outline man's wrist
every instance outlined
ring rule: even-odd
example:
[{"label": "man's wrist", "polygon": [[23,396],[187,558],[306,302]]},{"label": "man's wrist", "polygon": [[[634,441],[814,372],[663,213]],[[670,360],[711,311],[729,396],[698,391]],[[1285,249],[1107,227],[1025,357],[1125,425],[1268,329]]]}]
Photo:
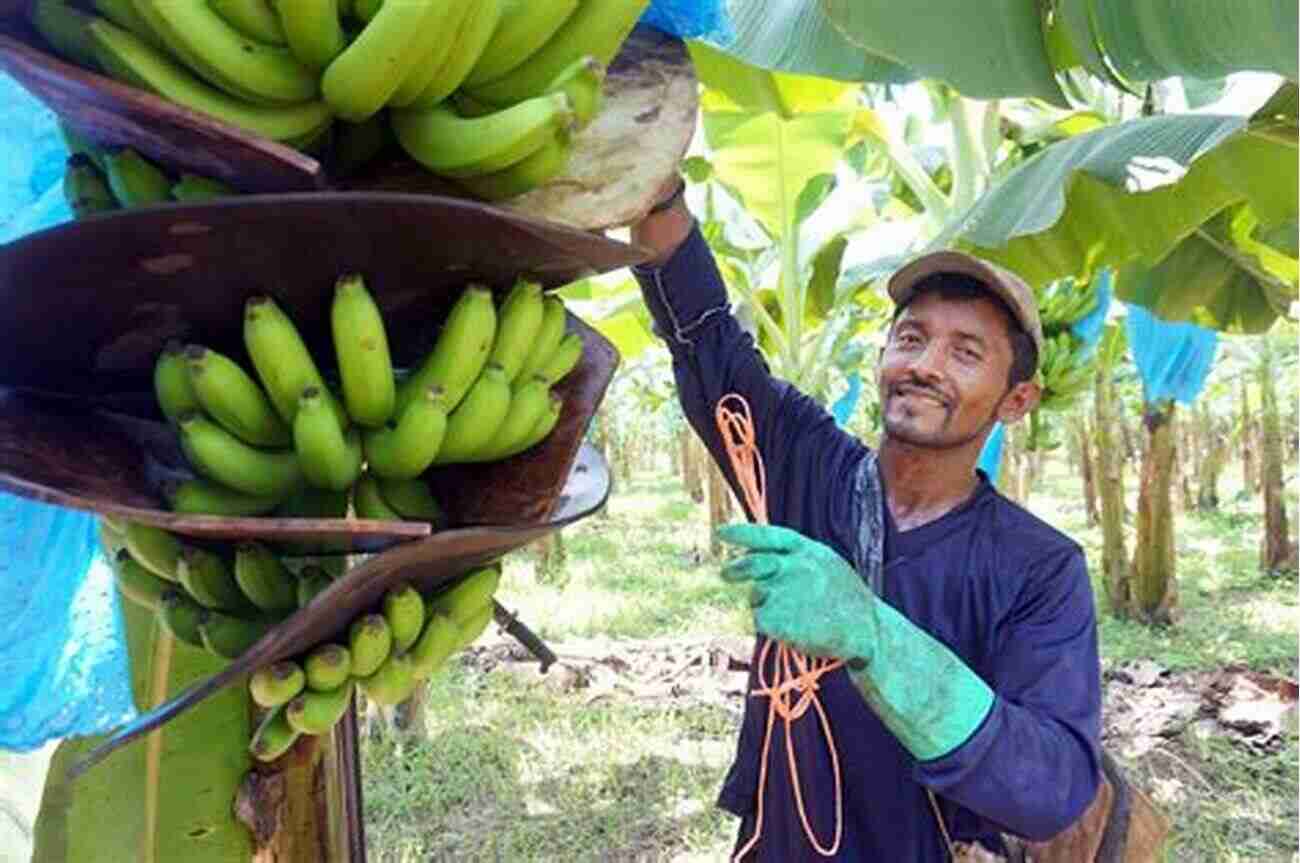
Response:
[{"label": "man's wrist", "polygon": [[644,217],[631,227],[631,239],[633,244],[649,250],[653,255],[642,266],[658,267],[664,265],[687,239],[694,225],[694,219],[686,205],[684,195],[685,183],[681,180],[671,193],[656,203]]}]

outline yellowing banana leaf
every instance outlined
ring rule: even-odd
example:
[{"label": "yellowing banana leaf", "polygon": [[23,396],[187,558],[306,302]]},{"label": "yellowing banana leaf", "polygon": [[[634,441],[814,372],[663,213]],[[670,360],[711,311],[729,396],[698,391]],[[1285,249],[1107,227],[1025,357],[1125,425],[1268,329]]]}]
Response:
[{"label": "yellowing banana leaf", "polygon": [[1214,78],[1244,70],[1271,72],[1293,79],[1297,78],[1297,41],[1299,33],[1300,5],[1293,0],[1249,0],[1240,3],[1211,0],[1057,0],[1062,4],[1087,4],[1093,40],[1120,76],[1133,81],[1152,81],[1175,76]]},{"label": "yellowing banana leaf", "polygon": [[[53,757],[35,827],[33,863],[82,863],[88,861],[223,863],[251,860],[253,848],[251,832],[232,815],[237,788],[252,764],[247,748],[252,729],[248,695],[243,687],[230,687],[70,782],[66,770],[103,740],[93,737],[63,741]],[[193,682],[217,672],[225,661],[175,640],[158,625],[154,615],[129,602],[123,602],[134,693],[138,707],[150,708]]]},{"label": "yellowing banana leaf", "polygon": [[[943,232],[935,245],[956,244],[1013,269],[1035,284],[1067,276],[1086,278],[1096,267],[1138,264],[1150,269],[1225,208],[1245,202],[1266,230],[1297,218],[1296,115],[1283,122],[1272,108],[1252,118],[1194,115],[1151,117],[1087,133],[1056,144],[1021,165]],[[1257,317],[1240,311],[1227,316],[1241,326]],[[1165,290],[1184,291],[1178,283],[1159,281]]]}]

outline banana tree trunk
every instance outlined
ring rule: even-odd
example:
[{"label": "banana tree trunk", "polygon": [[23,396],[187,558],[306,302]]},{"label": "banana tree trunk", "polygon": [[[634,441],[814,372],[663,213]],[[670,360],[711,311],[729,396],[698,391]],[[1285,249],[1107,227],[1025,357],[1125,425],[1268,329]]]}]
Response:
[{"label": "banana tree trunk", "polygon": [[1094,383],[1094,425],[1097,482],[1103,540],[1102,559],[1102,579],[1109,608],[1112,614],[1121,618],[1127,617],[1131,604],[1131,596],[1124,529],[1124,457],[1117,438],[1117,412],[1109,370],[1099,364]]},{"label": "banana tree trunk", "polygon": [[1293,549],[1289,537],[1287,516],[1283,496],[1283,444],[1274,381],[1274,362],[1272,345],[1266,336],[1262,341],[1261,359],[1257,369],[1257,379],[1261,394],[1261,421],[1262,429],[1261,468],[1265,514],[1264,534],[1261,552],[1261,569],[1270,573],[1292,568]]},{"label": "banana tree trunk", "polygon": [[1206,424],[1205,435],[1207,442],[1207,449],[1198,465],[1198,476],[1196,505],[1199,511],[1206,512],[1217,510],[1220,502],[1218,484],[1232,448],[1233,436],[1225,429],[1212,423],[1207,411],[1205,415]]},{"label": "banana tree trunk", "polygon": [[1173,513],[1171,500],[1173,469],[1177,451],[1173,420],[1174,406],[1171,401],[1145,404],[1143,420],[1149,437],[1139,491],[1135,545],[1132,567],[1133,611],[1144,621],[1161,625],[1173,623],[1177,602]]},{"label": "banana tree trunk", "polygon": [[1255,418],[1250,409],[1249,394],[1246,374],[1239,377],[1239,396],[1241,416],[1240,423],[1240,439],[1243,487],[1247,493],[1254,493],[1258,488],[1258,470],[1256,461]]},{"label": "banana tree trunk", "polygon": [[710,458],[707,463],[708,483],[708,497],[710,517],[710,554],[716,558],[722,553],[721,545],[717,537],[717,529],[730,520],[732,512],[730,489],[721,471]]},{"label": "banana tree trunk", "polygon": [[1083,483],[1087,525],[1092,528],[1100,523],[1100,517],[1090,430],[1086,418],[1081,416],[1076,426],[1075,448]]},{"label": "banana tree trunk", "polygon": [[682,468],[682,477],[686,492],[694,503],[703,503],[705,496],[703,479],[701,470],[703,463],[700,457],[699,450],[694,433],[689,427],[685,427],[678,433],[678,446]]}]

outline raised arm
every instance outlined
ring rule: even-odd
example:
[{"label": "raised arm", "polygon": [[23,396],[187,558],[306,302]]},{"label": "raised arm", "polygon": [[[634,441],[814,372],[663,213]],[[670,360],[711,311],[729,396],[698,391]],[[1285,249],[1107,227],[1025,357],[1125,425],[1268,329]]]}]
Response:
[{"label": "raised arm", "polygon": [[828,541],[847,552],[856,538],[857,520],[847,511],[856,504],[849,490],[855,479],[855,468],[866,451],[859,441],[839,428],[831,415],[788,383],[772,376],[752,340],[730,312],[725,287],[711,252],[692,216],[680,202],[647,218],[633,229],[633,241],[658,253],[648,265],[633,268],[656,328],[671,352],[678,393],[685,414],[742,501],[715,423],[717,401],[733,392],[748,402],[766,472],[768,514],[773,523],[785,524]]}]

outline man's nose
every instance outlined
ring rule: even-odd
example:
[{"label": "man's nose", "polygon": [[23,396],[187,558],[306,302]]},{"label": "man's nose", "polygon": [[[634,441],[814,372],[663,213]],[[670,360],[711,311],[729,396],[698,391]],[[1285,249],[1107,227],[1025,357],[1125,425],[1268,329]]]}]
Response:
[{"label": "man's nose", "polygon": [[939,379],[943,376],[943,372],[946,356],[941,344],[936,340],[931,340],[921,352],[914,357],[909,370],[920,379],[931,381]]}]

